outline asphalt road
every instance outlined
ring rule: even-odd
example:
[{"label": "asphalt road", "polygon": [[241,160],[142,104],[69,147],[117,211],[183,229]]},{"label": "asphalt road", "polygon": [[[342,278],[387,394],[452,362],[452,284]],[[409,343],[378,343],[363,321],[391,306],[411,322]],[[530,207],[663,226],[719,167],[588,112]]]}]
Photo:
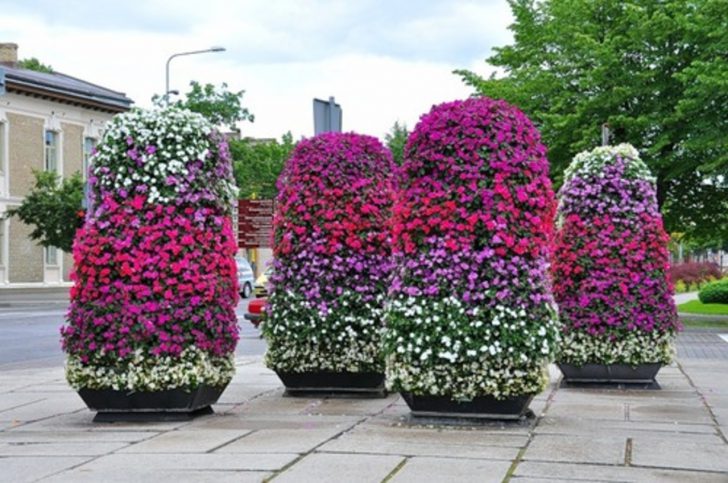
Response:
[{"label": "asphalt road", "polygon": [[[0,370],[46,367],[59,367],[63,365],[64,355],[60,347],[59,327],[63,324],[66,308],[65,303],[56,301],[45,302],[40,300],[26,302],[10,306],[0,307]],[[241,300],[237,310],[239,324],[241,328],[241,338],[238,344],[237,355],[259,355],[265,353],[265,343],[260,337],[260,331],[242,317],[247,309],[248,300]]]}]

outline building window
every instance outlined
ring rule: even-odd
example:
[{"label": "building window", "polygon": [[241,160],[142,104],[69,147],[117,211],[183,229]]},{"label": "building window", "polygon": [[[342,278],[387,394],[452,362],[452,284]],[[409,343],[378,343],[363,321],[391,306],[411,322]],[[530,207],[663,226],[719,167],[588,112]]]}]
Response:
[{"label": "building window", "polygon": [[86,179],[88,175],[88,171],[90,163],[91,156],[92,156],[97,142],[95,138],[89,137],[84,137],[83,154],[83,178]]},{"label": "building window", "polygon": [[45,248],[45,264],[48,266],[58,266],[58,248],[49,246]]},{"label": "building window", "polygon": [[45,171],[58,172],[58,133],[53,131],[47,130],[45,133]]}]

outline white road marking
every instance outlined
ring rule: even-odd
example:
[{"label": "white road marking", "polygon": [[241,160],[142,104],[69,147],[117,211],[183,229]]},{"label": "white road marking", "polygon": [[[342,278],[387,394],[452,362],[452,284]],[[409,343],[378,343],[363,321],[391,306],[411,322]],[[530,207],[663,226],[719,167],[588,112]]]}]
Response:
[{"label": "white road marking", "polygon": [[720,336],[724,341],[728,343],[728,334],[719,334],[719,338]]},{"label": "white road marking", "polygon": [[65,315],[67,311],[63,310],[61,311],[55,310],[57,311],[35,312],[0,312],[0,317],[22,317],[20,318],[29,317],[47,316],[60,315]]}]

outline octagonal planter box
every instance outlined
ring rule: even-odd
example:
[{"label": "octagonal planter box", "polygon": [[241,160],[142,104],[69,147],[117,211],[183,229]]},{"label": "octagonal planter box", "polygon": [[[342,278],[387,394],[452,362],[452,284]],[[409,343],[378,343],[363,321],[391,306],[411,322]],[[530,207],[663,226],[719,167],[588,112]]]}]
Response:
[{"label": "octagonal planter box", "polygon": [[386,391],[384,385],[385,377],[384,373],[366,372],[361,373],[347,372],[329,372],[325,371],[309,372],[291,372],[275,371],[285,386],[287,394],[294,396],[319,393],[359,395],[364,396],[386,396]]},{"label": "octagonal planter box", "polygon": [[655,382],[655,378],[663,364],[655,363],[642,364],[634,366],[626,364],[586,364],[579,366],[563,363],[557,363],[564,376],[565,382],[570,383],[641,384],[650,384]]},{"label": "octagonal planter box", "polygon": [[149,421],[170,421],[189,420],[199,415],[212,413],[211,405],[216,403],[226,386],[218,387],[203,385],[190,391],[182,389],[143,392],[134,392],[122,390],[104,389],[82,389],[77,392],[90,409],[97,412],[94,422]]},{"label": "octagonal planter box", "polygon": [[447,396],[417,395],[403,391],[401,395],[410,408],[412,415],[419,417],[435,417],[468,418],[505,420],[515,420],[525,417],[528,412],[528,408],[535,395],[524,395],[502,399],[497,399],[491,396],[483,396],[477,397],[470,401],[456,401]]}]

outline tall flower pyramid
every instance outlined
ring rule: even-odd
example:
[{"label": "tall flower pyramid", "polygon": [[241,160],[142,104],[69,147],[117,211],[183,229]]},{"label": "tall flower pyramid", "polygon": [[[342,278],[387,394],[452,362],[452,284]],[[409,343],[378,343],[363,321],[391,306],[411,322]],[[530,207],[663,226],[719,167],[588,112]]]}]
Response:
[{"label": "tall flower pyramid", "polygon": [[387,224],[391,214],[396,170],[391,155],[376,138],[352,133],[326,133],[299,142],[278,180],[279,191],[274,219],[274,260],[267,317],[263,327],[269,344],[266,360],[269,367],[283,372],[383,372],[384,364],[381,352],[381,336],[384,322],[383,309],[392,266],[390,237]]},{"label": "tall flower pyramid", "polygon": [[468,400],[483,396],[502,398],[539,393],[548,381],[546,366],[553,356],[558,340],[558,324],[547,275],[548,246],[551,239],[555,201],[549,177],[546,150],[535,127],[523,113],[507,103],[486,98],[473,98],[439,105],[423,116],[406,144],[403,182],[394,209],[393,232],[396,269],[391,291],[385,347],[389,383],[394,389],[418,395],[447,396],[454,400]]},{"label": "tall flower pyramid", "polygon": [[89,174],[89,211],[74,243],[74,282],[66,325],[61,329],[63,346],[68,355],[67,379],[76,388],[154,391],[177,388],[192,389],[200,385],[225,386],[234,373],[233,353],[238,339],[235,247],[230,214],[236,191],[232,176],[231,161],[226,142],[202,116],[170,106],[159,110],[133,110],[113,118],[94,155]]},{"label": "tall flower pyramid", "polygon": [[614,147],[607,146],[578,154],[565,172],[564,184],[559,193],[558,226],[553,264],[554,292],[564,324],[564,341],[559,361],[580,366],[587,363],[616,364],[669,363],[672,357],[672,341],[679,326],[668,273],[668,239],[657,204],[654,178],[634,147],[626,143]]}]

